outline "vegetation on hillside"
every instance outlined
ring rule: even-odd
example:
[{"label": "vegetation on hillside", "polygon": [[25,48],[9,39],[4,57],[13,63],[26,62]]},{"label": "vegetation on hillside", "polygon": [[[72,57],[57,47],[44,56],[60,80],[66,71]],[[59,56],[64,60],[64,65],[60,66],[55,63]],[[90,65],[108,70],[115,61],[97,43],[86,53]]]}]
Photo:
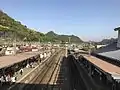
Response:
[{"label": "vegetation on hillside", "polygon": [[10,35],[10,37],[12,33],[13,38],[19,38],[20,40],[35,41],[39,41],[39,39],[44,39],[42,38],[46,36],[42,33],[38,32],[37,32],[28,28],[27,27],[26,25],[22,25],[21,22],[15,20],[10,17],[6,14],[4,12],[0,11],[0,30],[1,32],[5,32],[8,33],[8,31],[11,32]]},{"label": "vegetation on hillside", "polygon": [[68,41],[68,37],[71,37],[71,42],[81,42],[82,40],[80,38],[73,35],[70,36],[66,35],[58,35],[53,32],[49,32],[46,34],[44,34],[40,32],[38,32],[34,30],[30,29],[25,25],[21,24],[21,22],[17,21],[14,19],[10,17],[5,13],[2,11],[0,11],[0,36],[3,36],[4,38],[8,37],[12,39],[11,40],[15,39],[23,41],[33,41],[48,42],[59,42],[61,41],[66,42]]},{"label": "vegetation on hillside", "polygon": [[118,41],[117,40],[116,38],[112,38],[108,39],[104,39],[101,41],[96,43],[99,44],[104,45],[111,44]]},{"label": "vegetation on hillside", "polygon": [[45,35],[47,36],[54,40],[55,41],[68,42],[72,42],[76,43],[79,42],[83,42],[79,37],[72,35],[59,35],[55,33],[52,31],[49,32]]}]

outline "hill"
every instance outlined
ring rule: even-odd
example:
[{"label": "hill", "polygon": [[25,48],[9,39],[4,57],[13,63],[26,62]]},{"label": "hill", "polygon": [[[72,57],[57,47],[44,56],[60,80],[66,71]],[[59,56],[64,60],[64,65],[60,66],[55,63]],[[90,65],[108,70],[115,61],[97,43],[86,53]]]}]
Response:
[{"label": "hill", "polygon": [[91,40],[92,44],[97,45],[107,45],[112,44],[117,42],[117,38],[111,38],[109,39],[104,39],[99,42],[92,41]]},{"label": "hill", "polygon": [[71,42],[79,42],[83,41],[78,37],[73,35],[68,36],[70,35],[59,35],[55,33],[52,31],[51,31],[46,34],[44,34],[40,32],[33,30],[29,28],[25,25],[24,25],[19,21],[17,21],[9,16],[7,14],[0,10],[0,36],[5,39],[8,39],[12,41],[15,39],[19,41],[21,40],[22,41],[36,41],[47,42],[51,41],[49,42],[56,42],[65,41],[63,42],[67,41],[66,42],[68,41],[68,37],[71,37]]},{"label": "hill", "polygon": [[117,40],[116,38],[112,38],[110,39],[104,39],[101,41],[97,43],[100,44],[104,44],[102,45],[111,44],[118,41]]},{"label": "hill", "polygon": [[[0,11],[0,32],[4,32],[7,33],[7,36],[12,39],[16,38],[20,40],[24,40],[26,38],[27,41],[38,41],[40,37],[40,39],[46,38],[45,37],[45,35],[44,34],[28,28],[27,27],[26,25],[21,24],[21,22],[17,21],[10,17],[5,13],[2,11]],[[41,38],[42,37],[44,38]]]},{"label": "hill", "polygon": [[79,42],[83,42],[79,37],[72,35],[59,35],[55,33],[52,31],[49,32],[45,35],[56,41],[69,42],[69,38],[70,40],[70,42],[79,43]]}]

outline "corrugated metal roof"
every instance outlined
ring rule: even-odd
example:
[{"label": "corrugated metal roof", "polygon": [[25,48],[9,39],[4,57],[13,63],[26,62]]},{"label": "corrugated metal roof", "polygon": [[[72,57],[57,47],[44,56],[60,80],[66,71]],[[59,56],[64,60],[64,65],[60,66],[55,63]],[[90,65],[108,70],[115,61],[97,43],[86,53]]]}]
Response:
[{"label": "corrugated metal roof", "polygon": [[115,51],[118,50],[117,46],[117,42],[115,42],[113,43],[99,49],[94,52],[97,53],[102,53],[111,51]]},{"label": "corrugated metal roof", "polygon": [[100,55],[111,58],[118,60],[120,60],[120,50],[115,50],[117,51],[112,51],[100,53],[97,53]]}]

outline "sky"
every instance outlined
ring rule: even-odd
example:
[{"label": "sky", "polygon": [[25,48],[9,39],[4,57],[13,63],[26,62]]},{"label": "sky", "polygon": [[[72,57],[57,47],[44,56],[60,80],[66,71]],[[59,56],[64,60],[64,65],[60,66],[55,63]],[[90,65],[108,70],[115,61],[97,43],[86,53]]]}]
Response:
[{"label": "sky", "polygon": [[75,35],[79,36],[82,40],[89,41],[87,40],[99,41],[103,39],[104,38],[108,38],[117,37],[117,32],[114,31],[114,28],[120,26],[120,0],[0,0],[0,9],[2,10],[10,16],[15,19],[19,21],[23,24],[28,26],[29,28],[34,29],[41,32],[45,33],[52,30],[53,31],[56,33],[60,34]]}]

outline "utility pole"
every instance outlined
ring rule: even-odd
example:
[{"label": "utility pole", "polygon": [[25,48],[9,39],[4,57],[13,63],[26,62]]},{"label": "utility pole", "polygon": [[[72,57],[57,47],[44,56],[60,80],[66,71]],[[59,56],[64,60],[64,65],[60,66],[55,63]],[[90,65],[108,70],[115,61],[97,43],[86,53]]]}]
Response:
[{"label": "utility pole", "polygon": [[89,43],[89,55],[91,55],[91,40]]},{"label": "utility pole", "polygon": [[71,37],[67,37],[69,38],[69,45],[71,42]]},{"label": "utility pole", "polygon": [[40,38],[39,37],[39,46],[41,42]]},{"label": "utility pole", "polygon": [[68,37],[69,41],[68,43],[68,47],[70,47],[71,41],[71,37]]},{"label": "utility pole", "polygon": [[14,33],[14,38],[15,38],[13,43],[14,51],[14,55],[15,55],[17,51],[16,50],[16,33]]}]

